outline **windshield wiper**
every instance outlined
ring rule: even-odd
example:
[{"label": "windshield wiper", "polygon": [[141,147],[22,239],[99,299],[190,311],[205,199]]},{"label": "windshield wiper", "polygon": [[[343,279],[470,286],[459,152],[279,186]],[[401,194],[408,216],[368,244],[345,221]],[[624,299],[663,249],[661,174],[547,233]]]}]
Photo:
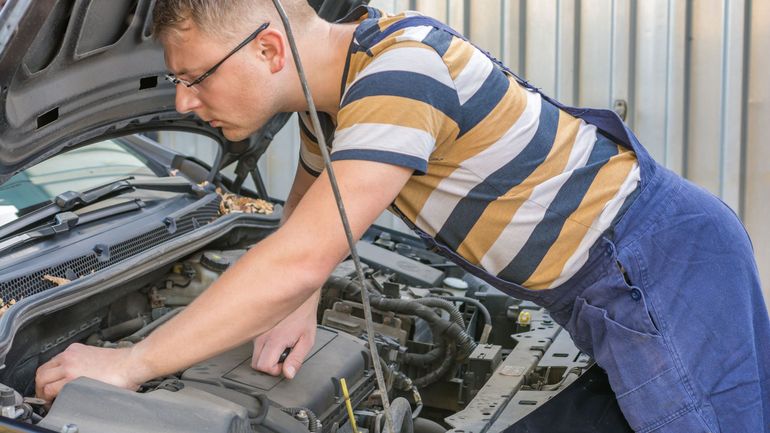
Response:
[{"label": "windshield wiper", "polygon": [[54,236],[58,234],[67,232],[80,225],[143,208],[145,205],[141,199],[134,199],[134,200],[96,210],[79,215],[71,211],[62,212],[55,214],[53,223],[24,233],[13,236],[7,239],[0,240],[0,253],[4,253],[11,249],[32,241]]},{"label": "windshield wiper", "polygon": [[[110,197],[139,189],[181,193],[190,193],[200,197],[206,195],[210,191],[183,178],[160,178],[156,180],[144,181],[134,181],[134,177],[128,177],[99,186],[82,192],[66,191],[53,198],[50,203],[5,225],[0,228],[0,240],[5,238],[24,229],[50,219],[56,214],[69,211],[89,205]],[[177,181],[169,181],[169,179],[180,179]]]}]

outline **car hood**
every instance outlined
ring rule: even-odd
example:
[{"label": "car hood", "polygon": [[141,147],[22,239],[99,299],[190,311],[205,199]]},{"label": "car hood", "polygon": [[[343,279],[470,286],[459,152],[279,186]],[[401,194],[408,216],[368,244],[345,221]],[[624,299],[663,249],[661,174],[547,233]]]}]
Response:
[{"label": "car hood", "polygon": [[163,78],[166,71],[161,46],[153,40],[151,32],[151,0],[9,0],[0,13],[0,185],[19,171],[70,147],[93,140],[145,130],[180,129],[205,133],[225,143],[221,133],[194,116],[177,113],[174,107],[174,87]]}]

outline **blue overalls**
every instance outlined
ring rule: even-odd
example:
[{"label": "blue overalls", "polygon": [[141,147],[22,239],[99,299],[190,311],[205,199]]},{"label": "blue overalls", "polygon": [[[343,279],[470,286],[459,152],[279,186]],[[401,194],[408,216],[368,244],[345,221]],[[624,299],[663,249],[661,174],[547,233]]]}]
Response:
[{"label": "blue overalls", "polygon": [[[764,303],[750,239],[736,215],[718,198],[656,163],[614,111],[568,107],[548,97],[486,53],[496,64],[523,85],[566,112],[596,126],[605,135],[636,153],[642,176],[636,197],[620,219],[592,247],[588,261],[576,275],[557,288],[537,292],[498,278],[473,265],[404,218],[429,247],[462,266],[467,271],[516,298],[530,300],[548,309],[554,319],[568,331],[577,346],[593,357],[606,372],[629,425],[637,432],[676,433],[749,433],[770,432],[770,320]],[[464,37],[438,20],[415,15],[388,26],[381,38],[404,27],[427,25]]]}]

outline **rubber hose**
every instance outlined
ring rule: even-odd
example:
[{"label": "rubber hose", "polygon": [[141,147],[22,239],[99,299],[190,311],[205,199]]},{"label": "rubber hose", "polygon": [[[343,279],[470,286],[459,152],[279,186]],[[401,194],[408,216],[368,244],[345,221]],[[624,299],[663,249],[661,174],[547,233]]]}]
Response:
[{"label": "rubber hose", "polygon": [[423,354],[417,353],[404,353],[402,360],[405,364],[414,365],[422,367],[433,363],[443,358],[446,352],[445,344],[438,344],[428,352]]},{"label": "rubber hose", "polygon": [[436,308],[440,308],[448,312],[452,321],[460,326],[464,328],[465,325],[462,314],[452,303],[448,301],[438,297],[430,297],[424,298],[415,299],[414,302],[430,307]]},{"label": "rubber hose", "polygon": [[392,299],[381,297],[373,297],[369,300],[372,306],[379,309],[403,314],[414,315],[419,317],[427,321],[431,327],[432,332],[438,332],[433,336],[441,335],[445,335],[448,339],[456,341],[459,350],[456,354],[458,360],[467,358],[477,345],[474,340],[467,334],[463,328],[455,323],[444,320],[435,312],[430,308],[414,302],[410,300]]},{"label": "rubber hose", "polygon": [[440,380],[451,368],[454,364],[453,356],[456,349],[451,345],[447,346],[448,354],[437,369],[423,376],[413,380],[413,383],[416,387],[421,388],[427,386]]},{"label": "rubber hose", "polygon": [[413,428],[411,406],[407,399],[402,397],[398,397],[391,402],[391,414],[393,422],[394,431],[401,433],[413,433]]},{"label": "rubber hose", "polygon": [[[450,340],[455,340],[460,350],[456,351],[457,360],[464,360],[472,353],[476,346],[475,341],[470,337],[462,326],[444,319],[429,307],[411,300],[407,300],[386,298],[371,288],[372,295],[370,301],[371,306],[383,310],[409,315],[417,316],[428,322],[435,340],[444,334]],[[360,292],[362,286],[358,282],[342,277],[330,277],[324,286],[337,289],[344,293]]]},{"label": "rubber hose", "polygon": [[447,429],[442,426],[434,421],[423,418],[417,417],[413,422],[414,433],[446,433]]},{"label": "rubber hose", "polygon": [[469,303],[475,306],[481,313],[483,317],[484,321],[483,333],[482,337],[480,341],[483,344],[487,343],[488,337],[492,330],[492,321],[491,316],[488,309],[479,300],[467,297],[457,296],[444,296],[442,295],[437,297],[440,299],[444,299],[449,301],[453,301]]}]

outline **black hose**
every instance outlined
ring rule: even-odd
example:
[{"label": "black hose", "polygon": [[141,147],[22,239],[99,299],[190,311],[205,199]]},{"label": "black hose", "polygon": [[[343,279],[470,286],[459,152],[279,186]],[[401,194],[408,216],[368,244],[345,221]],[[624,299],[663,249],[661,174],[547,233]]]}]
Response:
[{"label": "black hose", "polygon": [[[435,342],[438,342],[439,338],[444,337],[451,341],[455,341],[458,348],[456,355],[458,361],[466,359],[472,353],[476,346],[475,341],[467,333],[462,325],[444,319],[430,307],[417,302],[413,300],[386,298],[374,290],[367,287],[370,293],[370,305],[381,310],[419,317],[427,322],[431,330]],[[330,277],[324,287],[335,288],[343,293],[352,294],[360,293],[362,285],[355,281],[342,277]]]},{"label": "black hose", "polygon": [[465,327],[465,325],[462,314],[452,303],[439,297],[431,297],[427,298],[423,298],[415,299],[414,302],[430,307],[443,309],[448,312],[452,321],[460,326]]},{"label": "black hose", "polygon": [[414,433],[446,433],[447,429],[435,422],[425,418],[414,418],[413,423]]},{"label": "black hose", "polygon": [[392,401],[390,406],[393,423],[394,431],[401,433],[413,433],[412,413],[410,404],[404,397],[398,397]]},{"label": "black hose", "polygon": [[423,367],[434,363],[443,358],[446,352],[446,348],[445,344],[438,344],[427,353],[404,353],[401,359],[405,364]]},{"label": "black hose", "polygon": [[458,349],[456,353],[457,360],[464,360],[472,353],[476,346],[475,342],[467,333],[463,327],[455,323],[445,320],[429,307],[410,300],[394,299],[374,296],[369,300],[372,306],[381,310],[416,316],[426,321],[429,325],[433,334],[434,340],[443,336],[449,340],[455,341]]},{"label": "black hose", "polygon": [[483,332],[481,343],[483,344],[487,342],[488,336],[491,332],[492,328],[492,321],[491,316],[488,309],[479,300],[468,297],[458,296],[447,296],[441,295],[436,298],[443,299],[449,301],[465,302],[473,305],[480,311],[484,321],[485,327],[484,325]]},{"label": "black hose", "polygon": [[454,360],[453,360],[456,349],[454,345],[448,345],[447,348],[448,352],[446,357],[442,361],[438,368],[431,372],[430,372],[423,376],[413,380],[414,385],[419,388],[427,386],[438,381],[451,369],[454,364]]}]

